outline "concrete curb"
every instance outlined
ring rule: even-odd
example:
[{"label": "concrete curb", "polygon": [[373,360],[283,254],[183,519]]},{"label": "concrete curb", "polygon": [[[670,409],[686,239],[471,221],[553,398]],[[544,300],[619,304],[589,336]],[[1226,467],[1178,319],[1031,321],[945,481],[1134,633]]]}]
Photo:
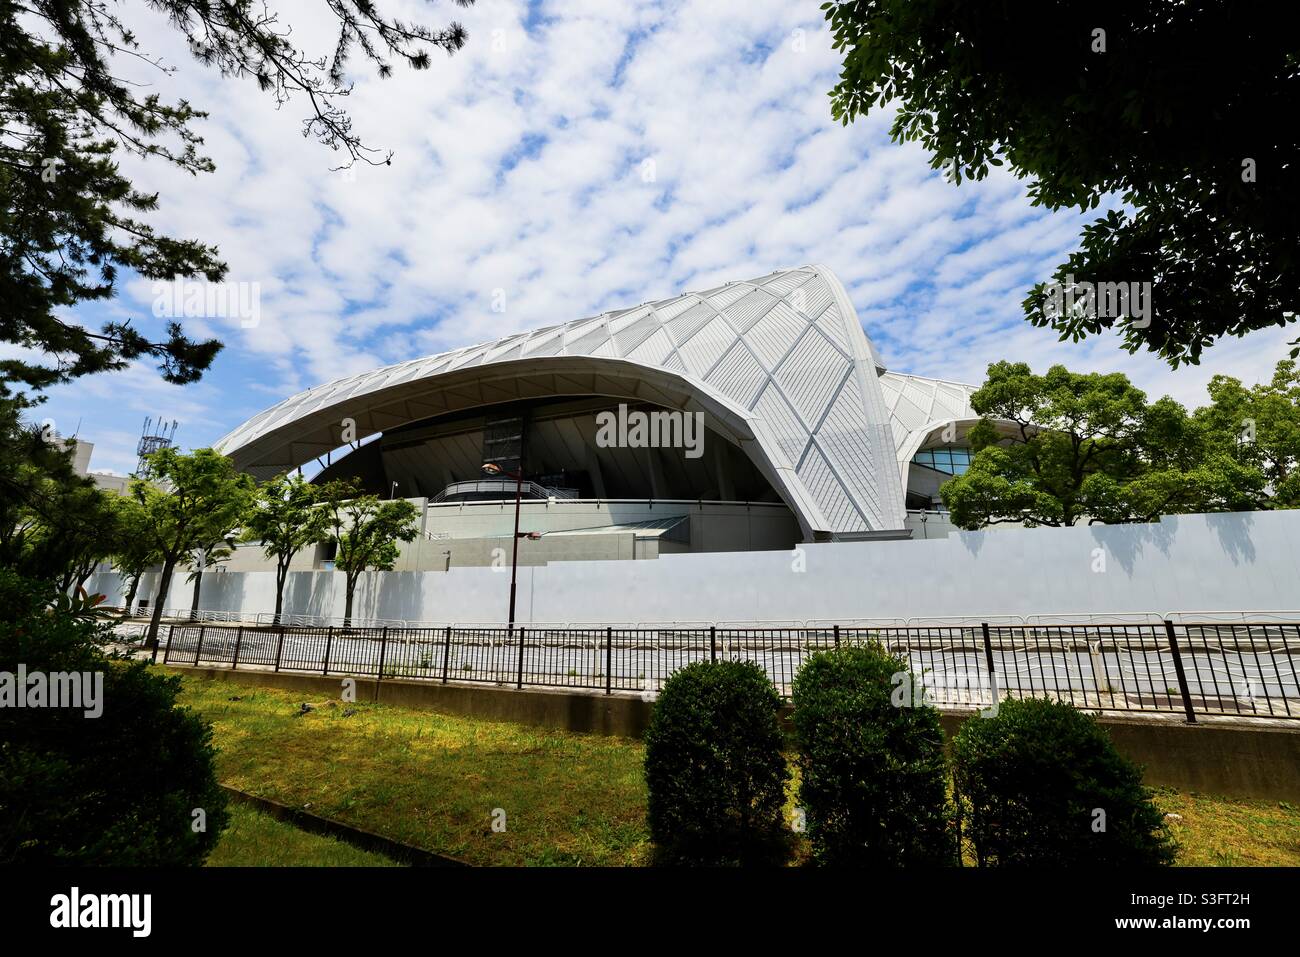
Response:
[{"label": "concrete curb", "polygon": [[333,820],[316,815],[304,810],[251,794],[223,784],[221,788],[236,803],[247,805],[307,832],[337,839],[363,850],[381,854],[408,866],[455,867],[470,866],[464,862]]}]

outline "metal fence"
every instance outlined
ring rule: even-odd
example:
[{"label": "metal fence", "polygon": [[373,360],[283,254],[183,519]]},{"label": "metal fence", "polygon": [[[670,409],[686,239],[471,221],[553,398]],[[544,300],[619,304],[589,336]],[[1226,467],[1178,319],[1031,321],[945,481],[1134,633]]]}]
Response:
[{"label": "metal fence", "polygon": [[1300,622],[1160,622],[1051,625],[1018,623],[864,627],[835,624],[773,627],[663,626],[657,627],[573,626],[311,627],[246,624],[172,624],[160,632],[159,654],[164,663],[268,668],[280,671],[329,675],[487,683],[511,687],[571,688],[606,693],[656,693],[671,673],[692,661],[749,660],[762,666],[783,698],[789,696],[798,667],[814,652],[842,645],[876,643],[906,662],[914,680],[913,698],[947,708],[984,708],[1007,697],[1054,697],[1090,710],[1180,714],[1193,723],[1198,715],[1300,718]]}]

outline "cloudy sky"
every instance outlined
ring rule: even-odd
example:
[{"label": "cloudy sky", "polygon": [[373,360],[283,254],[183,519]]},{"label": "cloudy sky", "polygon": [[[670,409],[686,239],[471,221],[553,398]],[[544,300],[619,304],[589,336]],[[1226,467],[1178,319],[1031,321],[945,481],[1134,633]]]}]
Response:
[{"label": "cloudy sky", "polygon": [[[1287,330],[1271,330],[1221,344],[1196,368],[1172,371],[1151,357],[1125,354],[1111,336],[1071,345],[1023,322],[1019,301],[1075,247],[1082,217],[1031,208],[1022,184],[1004,173],[979,183],[946,184],[918,147],[890,144],[886,112],[846,128],[831,122],[828,96],[839,67],[816,0],[706,0],[678,3],[572,0],[554,4],[482,0],[470,10],[412,0],[381,0],[388,14],[438,27],[454,16],[470,31],[466,49],[419,74],[399,69],[387,81],[360,71],[348,107],[365,141],[396,152],[392,166],[331,173],[339,158],[299,132],[306,106],[294,101],[280,109],[250,81],[225,80],[194,62],[166,23],[142,8],[133,13],[143,47],[179,68],[170,78],[140,73],[167,98],[184,97],[211,115],[200,125],[217,172],[195,179],[150,163],[138,169],[142,188],[160,191],[159,229],[218,244],[235,283],[256,284],[261,303],[256,326],[232,316],[185,321],[194,334],[221,337],[227,345],[202,383],[180,388],[163,383],[150,363],[56,388],[38,415],[96,444],[91,469],[127,473],[145,415],[180,420],[179,443],[202,447],[292,392],[368,368],[796,265],[823,262],[845,281],[867,332],[893,370],[972,382],[997,358],[1127,373],[1148,392],[1199,405],[1207,378],[1219,371],[1255,382],[1286,354]],[[306,49],[328,52],[332,19],[321,0],[281,0],[273,5]],[[137,280],[113,304],[80,310],[73,318],[96,326],[111,314],[156,331],[151,284]]]}]

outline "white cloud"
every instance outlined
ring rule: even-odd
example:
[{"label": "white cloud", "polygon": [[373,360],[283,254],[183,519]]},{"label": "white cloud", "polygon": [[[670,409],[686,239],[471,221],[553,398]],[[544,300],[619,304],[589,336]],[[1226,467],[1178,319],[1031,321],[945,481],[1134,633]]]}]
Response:
[{"label": "white cloud", "polygon": [[[496,1],[471,7],[384,0],[380,8],[403,19],[436,24],[462,18],[471,34],[467,48],[450,58],[435,54],[431,70],[379,80],[355,58],[356,88],[347,103],[365,140],[396,152],[392,166],[358,167],[351,179],[330,171],[340,158],[300,135],[301,101],[277,109],[250,81],[224,80],[195,63],[163,20],[132,5],[143,46],[181,67],[173,79],[151,78],[167,96],[184,96],[211,115],[201,126],[219,170],[196,179],[153,163],[129,165],[161,196],[160,227],[218,244],[234,280],[260,283],[263,321],[249,330],[228,319],[202,322],[229,344],[205,383],[180,389],[163,384],[142,364],[55,390],[49,407],[84,419],[83,432],[120,469],[141,414],[165,405],[187,445],[204,445],[290,392],[375,366],[801,263],[825,262],[846,282],[868,330],[893,368],[978,382],[988,361],[1004,358],[1126,372],[1150,392],[1196,403],[1215,370],[1260,380],[1284,353],[1285,330],[1216,346],[1202,368],[1174,372],[1149,357],[1122,353],[1112,337],[1065,345],[1020,319],[1020,301],[1074,246],[1083,217],[1031,208],[1022,183],[1005,173],[956,187],[945,184],[920,148],[888,141],[889,114],[879,113],[845,128],[831,122],[828,95],[840,65],[816,9],[769,0],[706,0],[677,4],[574,2],[549,10],[531,32],[526,4]],[[299,39],[326,53],[333,38],[318,0],[278,4]],[[149,319],[148,283],[127,286],[116,311]],[[490,309],[495,290],[505,293],[505,312]],[[643,182],[644,160],[653,160],[653,182]],[[792,39],[795,28],[805,30],[802,53]]]}]

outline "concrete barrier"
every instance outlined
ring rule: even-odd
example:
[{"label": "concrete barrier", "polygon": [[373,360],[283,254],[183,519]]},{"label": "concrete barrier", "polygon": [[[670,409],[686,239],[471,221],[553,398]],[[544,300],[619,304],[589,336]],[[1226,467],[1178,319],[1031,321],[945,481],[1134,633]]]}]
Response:
[{"label": "concrete barrier", "polygon": [[[578,694],[560,690],[517,689],[485,685],[459,684],[359,677],[355,679],[357,700],[454,715],[504,721],[576,732],[639,738],[647,727],[652,705],[638,696]],[[309,674],[167,665],[172,670],[207,679],[222,680],[246,686],[265,687],[304,692],[314,698],[339,696],[344,676],[326,676]]]}]

